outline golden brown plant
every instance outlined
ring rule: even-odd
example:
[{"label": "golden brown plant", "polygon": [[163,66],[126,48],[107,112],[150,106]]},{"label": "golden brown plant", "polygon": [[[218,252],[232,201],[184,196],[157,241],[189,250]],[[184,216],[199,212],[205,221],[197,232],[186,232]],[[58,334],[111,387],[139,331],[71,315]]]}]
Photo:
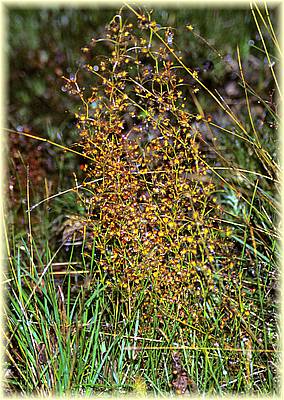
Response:
[{"label": "golden brown plant", "polygon": [[86,199],[91,220],[88,230],[92,232],[96,248],[97,277],[106,281],[110,288],[121,293],[128,303],[134,304],[143,292],[142,319],[151,323],[154,310],[162,322],[173,308],[177,319],[199,323],[204,302],[209,294],[225,291],[229,280],[237,280],[236,261],[229,231],[218,222],[222,211],[215,195],[216,187],[200,150],[200,133],[191,125],[201,117],[193,114],[187,93],[195,89],[186,84],[172,55],[162,43],[154,39],[153,32],[158,30],[170,46],[169,31],[161,28],[147,15],[138,17],[138,25],[123,20],[123,14],[117,14],[107,28],[106,39],[93,40],[93,44],[105,43],[109,56],[95,56],[94,65],[86,64],[85,69],[94,76],[89,92],[80,89],[76,76],[66,80],[68,89],[81,97],[84,107],[81,114],[77,115],[81,138],[80,144],[83,154],[92,159],[84,168],[88,181],[102,179],[93,184]]}]

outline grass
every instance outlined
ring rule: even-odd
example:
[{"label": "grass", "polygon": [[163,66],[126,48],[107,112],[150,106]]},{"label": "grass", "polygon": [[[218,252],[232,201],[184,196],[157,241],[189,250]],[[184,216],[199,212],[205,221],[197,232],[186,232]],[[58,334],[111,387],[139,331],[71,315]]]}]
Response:
[{"label": "grass", "polygon": [[[154,334],[150,337],[138,336],[140,318],[139,307],[133,307],[130,318],[126,318],[129,311],[126,306],[110,298],[106,286],[100,283],[88,287],[88,283],[78,289],[78,293],[74,294],[72,280],[72,250],[64,275],[64,282],[55,283],[56,276],[52,271],[52,261],[49,248],[47,246],[44,253],[34,244],[33,249],[38,258],[35,277],[29,273],[30,266],[23,263],[24,254],[29,260],[30,254],[27,243],[23,242],[22,248],[18,248],[17,255],[12,258],[11,273],[13,277],[9,283],[7,306],[7,328],[10,333],[7,348],[8,360],[17,378],[9,380],[10,386],[25,393],[52,394],[77,393],[89,395],[117,391],[121,393],[138,390],[137,377],[141,376],[142,382],[156,394],[171,393],[172,351],[180,348],[187,373],[195,382],[200,392],[220,394],[229,392],[250,393],[251,389],[263,393],[270,393],[275,384],[275,370],[276,366],[271,358],[277,348],[271,349],[271,343],[275,343],[275,334],[273,324],[267,322],[268,307],[266,297],[268,289],[267,274],[256,269],[254,282],[245,283],[237,289],[246,291],[246,297],[241,299],[231,317],[230,323],[234,331],[238,331],[240,336],[235,338],[236,349],[232,349],[228,346],[222,330],[222,311],[213,305],[210,300],[204,305],[204,313],[209,331],[198,334],[199,328],[193,329],[184,343],[183,326],[177,321],[167,331],[167,320],[163,331],[159,328],[160,324],[153,321]],[[250,309],[250,318],[247,323],[238,318],[238,311]],[[37,271],[46,271],[43,277],[44,286],[39,283],[38,277],[43,276]],[[256,310],[252,312],[250,303],[253,299]],[[175,342],[172,337],[180,335],[181,341]],[[271,304],[270,318],[275,311]],[[243,337],[240,349],[238,337]],[[246,274],[245,269],[239,273]],[[252,286],[256,291],[251,293]],[[218,304],[218,298],[213,304]]]},{"label": "grass", "polygon": [[[275,342],[273,323],[267,323],[268,306],[266,298],[268,287],[267,277],[270,271],[255,270],[255,280],[248,285],[245,281],[238,290],[247,292],[232,314],[230,323],[234,332],[236,328],[240,336],[235,338],[236,350],[229,347],[222,331],[222,311],[213,305],[210,300],[204,305],[204,313],[209,331],[198,334],[199,328],[193,329],[184,343],[183,327],[177,320],[174,327],[167,330],[167,319],[163,332],[153,320],[153,335],[149,337],[138,336],[140,319],[139,306],[132,308],[131,318],[127,318],[128,311],[127,306],[112,299],[106,289],[107,285],[97,282],[96,286],[86,283],[77,289],[78,293],[73,293],[72,274],[73,248],[66,266],[64,281],[56,282],[57,277],[53,271],[51,253],[48,247],[43,251],[33,244],[33,249],[37,259],[35,275],[31,275],[29,261],[26,265],[23,258],[30,259],[30,251],[25,241],[11,260],[11,279],[7,296],[7,328],[10,333],[7,348],[8,359],[18,379],[11,379],[9,385],[25,393],[83,393],[87,395],[117,391],[122,392],[137,391],[137,377],[141,376],[146,385],[157,394],[171,393],[172,351],[180,348],[187,373],[193,378],[200,392],[217,393],[237,392],[250,393],[251,388],[262,393],[269,393],[275,384],[275,366],[271,358],[276,348],[271,349],[271,342]],[[247,323],[238,317],[238,311],[250,309],[250,318]],[[182,341],[174,342],[173,338],[178,333]],[[253,299],[256,313],[252,311],[250,303]],[[271,304],[270,318],[275,311]],[[41,275],[44,280],[44,285],[39,283]],[[254,351],[255,346],[264,350]],[[243,338],[239,349],[239,337]],[[245,269],[239,273],[246,274]],[[252,286],[256,291],[251,293]],[[218,304],[218,298],[213,304]],[[38,271],[45,271],[44,275]]]},{"label": "grass", "polygon": [[[202,136],[205,147],[204,163],[214,178],[217,200],[225,210],[219,221],[222,227],[232,227],[226,240],[233,244],[237,256],[230,275],[219,272],[223,257],[217,254],[214,261],[216,268],[213,272],[216,290],[212,291],[206,279],[200,278],[198,286],[192,291],[182,314],[174,302],[167,302],[158,290],[151,292],[151,315],[144,306],[149,300],[149,283],[153,283],[152,274],[139,282],[138,290],[133,282],[128,283],[128,288],[133,284],[132,291],[121,285],[116,275],[103,268],[103,261],[108,259],[107,230],[93,221],[88,212],[90,202],[101,182],[78,185],[76,174],[74,187],[51,195],[45,184],[45,201],[32,195],[33,186],[30,178],[29,167],[25,167],[26,181],[17,176],[20,187],[18,213],[23,216],[22,231],[17,230],[11,222],[6,227],[8,266],[6,274],[5,338],[6,342],[6,390],[11,393],[45,394],[123,395],[127,393],[137,394],[172,395],[186,391],[221,395],[230,393],[247,394],[273,394],[279,391],[278,365],[279,361],[278,304],[277,296],[278,288],[279,233],[278,229],[279,207],[278,187],[280,170],[278,156],[274,154],[277,146],[266,139],[272,131],[265,120],[262,130],[255,125],[255,100],[261,98],[247,82],[242,61],[242,50],[238,50],[239,83],[243,91],[245,112],[225,103],[206,85],[173,53],[175,60],[204,90],[206,101],[195,97],[196,115],[202,118],[198,130],[204,125],[212,129],[214,141]],[[254,5],[253,14],[266,57],[270,59],[268,50],[272,40],[276,52],[279,46],[268,14]],[[215,103],[223,119],[220,123],[206,119],[205,105]],[[275,104],[262,99],[273,121],[279,121]],[[69,151],[68,144],[54,144],[54,140],[40,138],[50,145]],[[171,48],[162,35],[153,29],[152,33],[172,53]],[[67,224],[63,224],[64,216],[54,217],[59,210],[70,214]],[[123,262],[139,265],[138,261],[124,253]],[[59,177],[67,174],[62,162],[58,171]],[[276,90],[277,80],[271,63],[270,70]],[[10,221],[17,221],[18,216],[9,210]],[[28,132],[19,133],[33,139],[37,136]],[[99,234],[93,239],[89,232],[97,229]],[[166,297],[170,298],[172,289],[169,285]],[[161,219],[158,229],[165,227]],[[102,183],[107,185],[107,178],[103,177]],[[181,286],[180,300],[184,294]],[[99,252],[99,245],[106,253]],[[95,162],[91,153],[90,162]],[[181,377],[186,381],[184,388]]]}]

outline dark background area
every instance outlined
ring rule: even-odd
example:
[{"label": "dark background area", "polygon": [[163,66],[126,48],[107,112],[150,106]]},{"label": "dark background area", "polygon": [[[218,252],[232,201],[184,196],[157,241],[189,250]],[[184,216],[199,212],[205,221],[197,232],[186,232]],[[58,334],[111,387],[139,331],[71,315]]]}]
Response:
[{"label": "dark background area", "polygon": [[[79,139],[75,126],[74,114],[80,108],[80,99],[70,95],[64,91],[62,76],[69,76],[79,70],[83,55],[82,48],[90,43],[92,39],[104,36],[105,25],[112,19],[116,12],[114,8],[81,9],[73,8],[50,8],[36,9],[10,8],[8,12],[9,28],[8,37],[9,83],[7,118],[9,127],[18,131],[25,131],[48,139],[69,147]],[[175,49],[180,49],[185,63],[192,68],[201,69],[209,60],[214,67],[201,75],[202,81],[214,92],[220,93],[230,105],[236,105],[243,109],[244,94],[237,81],[238,67],[236,51],[239,46],[246,78],[261,95],[263,99],[268,101],[273,95],[273,85],[265,54],[259,50],[261,43],[250,9],[208,9],[172,8],[164,9],[155,7],[151,16],[162,26],[172,26],[174,34]],[[26,180],[29,175],[32,201],[74,186],[74,172],[80,180],[80,159],[72,153],[64,153],[48,143],[39,142],[20,135],[10,134],[10,173],[9,192],[11,203],[20,213],[26,193]],[[218,123],[228,127],[228,122],[218,116],[218,107],[206,94],[200,93],[199,100],[204,109],[214,117],[219,118]],[[71,194],[55,200],[53,211],[58,205],[57,214],[75,205]],[[264,119],[264,109],[257,104],[255,108],[256,115],[260,122]],[[277,10],[270,10],[272,21],[276,27]],[[269,131],[266,140],[275,140],[275,134]],[[185,25],[193,25],[193,32],[188,32]],[[265,125],[265,129],[270,130],[269,125]],[[273,52],[273,46],[269,51]]]},{"label": "dark background area", "polygon": [[[63,133],[67,127],[67,122],[77,108],[76,102],[61,91],[63,82],[60,76],[76,72],[80,63],[81,48],[90,43],[91,39],[102,35],[105,27],[115,13],[115,9],[96,9],[84,10],[70,9],[9,9],[9,121],[12,126],[29,125],[53,139],[57,138],[56,129]],[[224,66],[217,54],[219,52],[225,57],[231,56],[235,59],[237,45],[239,45],[243,61],[247,60],[250,54],[254,54],[255,50],[250,44],[260,45],[260,39],[258,34],[249,9],[238,10],[234,9],[221,10],[217,9],[200,9],[195,10],[187,9],[171,9],[165,10],[155,9],[153,15],[161,26],[173,26],[176,30],[175,40],[177,48],[183,49],[189,63],[195,67],[199,66],[208,59],[214,62],[214,71],[212,75],[216,82],[224,78]],[[209,45],[190,34],[184,27],[189,24],[193,25],[195,33],[203,37]]]}]

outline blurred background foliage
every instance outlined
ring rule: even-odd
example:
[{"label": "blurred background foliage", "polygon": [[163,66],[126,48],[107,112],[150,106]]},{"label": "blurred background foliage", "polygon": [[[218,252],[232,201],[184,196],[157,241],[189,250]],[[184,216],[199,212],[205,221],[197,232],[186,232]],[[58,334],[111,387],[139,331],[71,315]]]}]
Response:
[{"label": "blurred background foliage", "polygon": [[[92,39],[103,36],[105,26],[115,14],[115,8],[94,8],[90,9],[68,8],[45,8],[31,9],[17,7],[8,9],[9,30],[8,35],[8,50],[9,70],[7,119],[10,128],[38,135],[66,146],[70,146],[79,139],[75,128],[76,120],[73,115],[80,108],[81,100],[64,92],[62,75],[69,76],[79,69],[84,56],[82,48],[89,45]],[[211,90],[224,98],[230,106],[243,110],[244,93],[238,82],[237,76],[239,72],[236,53],[238,44],[247,79],[261,95],[263,100],[272,103],[273,91],[273,83],[265,54],[260,49],[261,41],[250,9],[184,8],[154,8],[152,17],[162,26],[173,26],[175,48],[180,50],[186,64],[190,67],[201,71],[201,79]],[[26,197],[26,177],[29,176],[32,201],[74,186],[74,173],[80,178],[80,160],[71,153],[63,153],[49,144],[16,135],[10,135],[10,171],[9,194],[15,211],[20,213]],[[275,147],[275,133],[273,122],[269,120],[264,124],[265,118],[271,118],[262,105],[256,103],[253,112],[264,130],[263,137],[270,141],[270,146]],[[205,111],[218,119],[218,124],[228,128],[228,123],[218,111],[218,106],[201,91],[198,100]],[[63,213],[75,205],[72,194],[53,202],[52,212]],[[238,157],[240,165],[247,160],[246,152],[237,151],[242,144],[223,143],[229,148],[227,153],[229,157]],[[272,23],[276,26],[277,10],[270,10]],[[209,61],[213,67],[208,71],[204,67]],[[192,25],[193,32],[186,30],[185,25]],[[268,50],[273,54],[273,47],[269,48],[271,41],[267,41]],[[25,215],[21,219],[24,226]]]},{"label": "blurred background foliage", "polygon": [[[115,9],[78,9],[74,8],[64,9],[16,9],[9,8],[9,39],[8,43],[9,59],[9,122],[13,125],[30,125],[36,130],[48,134],[51,139],[56,139],[59,130],[61,134],[70,129],[69,123],[73,112],[78,106],[76,102],[61,91],[62,81],[61,76],[76,71],[80,63],[80,48],[91,42],[92,38],[100,36],[105,26],[115,13]],[[265,57],[260,55],[251,44],[260,45],[260,39],[249,9],[188,9],[172,9],[155,9],[154,14],[156,20],[160,25],[178,27],[181,31],[175,39],[177,48],[184,49],[189,62],[192,67],[200,66],[208,59],[214,62],[214,72],[211,79],[215,79],[220,84],[224,84],[224,66],[217,54],[218,51],[225,57],[234,57],[236,53],[236,47],[239,45],[243,61],[247,61],[250,54],[255,55],[263,62]],[[194,32],[206,39],[211,48],[203,41],[196,38],[186,32],[185,27],[188,23],[194,27]],[[264,84],[258,75],[258,85]]]}]

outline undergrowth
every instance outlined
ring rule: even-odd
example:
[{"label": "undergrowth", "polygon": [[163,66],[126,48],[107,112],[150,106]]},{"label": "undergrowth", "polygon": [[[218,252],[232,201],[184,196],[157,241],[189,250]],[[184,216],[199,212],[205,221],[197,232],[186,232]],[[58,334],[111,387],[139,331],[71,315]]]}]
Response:
[{"label": "undergrowth", "polygon": [[[81,99],[82,105],[76,116],[80,140],[70,149],[62,145],[56,146],[80,155],[84,161],[81,165],[84,182],[69,190],[47,197],[44,212],[30,205],[29,175],[26,182],[27,202],[26,224],[29,234],[16,237],[7,229],[6,236],[9,264],[7,273],[6,344],[9,389],[25,393],[81,394],[116,393],[156,394],[213,393],[272,393],[278,390],[277,371],[278,355],[277,280],[279,200],[276,191],[280,170],[277,156],[268,145],[260,127],[255,127],[253,103],[259,97],[246,81],[239,49],[237,53],[240,86],[244,92],[246,111],[231,107],[204,84],[199,71],[190,66],[175,46],[178,28],[160,26],[148,12],[125,6],[116,14],[106,28],[105,37],[94,39],[82,49],[85,60],[80,71],[64,78],[64,91]],[[52,226],[46,205],[72,192],[76,194],[78,215],[61,222],[62,243],[56,251],[51,237],[40,245],[40,239]],[[279,46],[266,8],[262,11],[256,5],[252,10],[276,89],[279,89],[267,43],[273,42],[276,52]],[[202,95],[215,103],[223,119],[221,125],[202,109]],[[263,100],[264,106],[276,125],[279,119],[276,105]],[[35,214],[44,222],[35,236],[33,224]],[[240,149],[230,158],[223,154],[231,147]],[[195,28],[188,24],[181,34],[190,36]],[[245,164],[248,153],[250,157],[249,167]]]}]

